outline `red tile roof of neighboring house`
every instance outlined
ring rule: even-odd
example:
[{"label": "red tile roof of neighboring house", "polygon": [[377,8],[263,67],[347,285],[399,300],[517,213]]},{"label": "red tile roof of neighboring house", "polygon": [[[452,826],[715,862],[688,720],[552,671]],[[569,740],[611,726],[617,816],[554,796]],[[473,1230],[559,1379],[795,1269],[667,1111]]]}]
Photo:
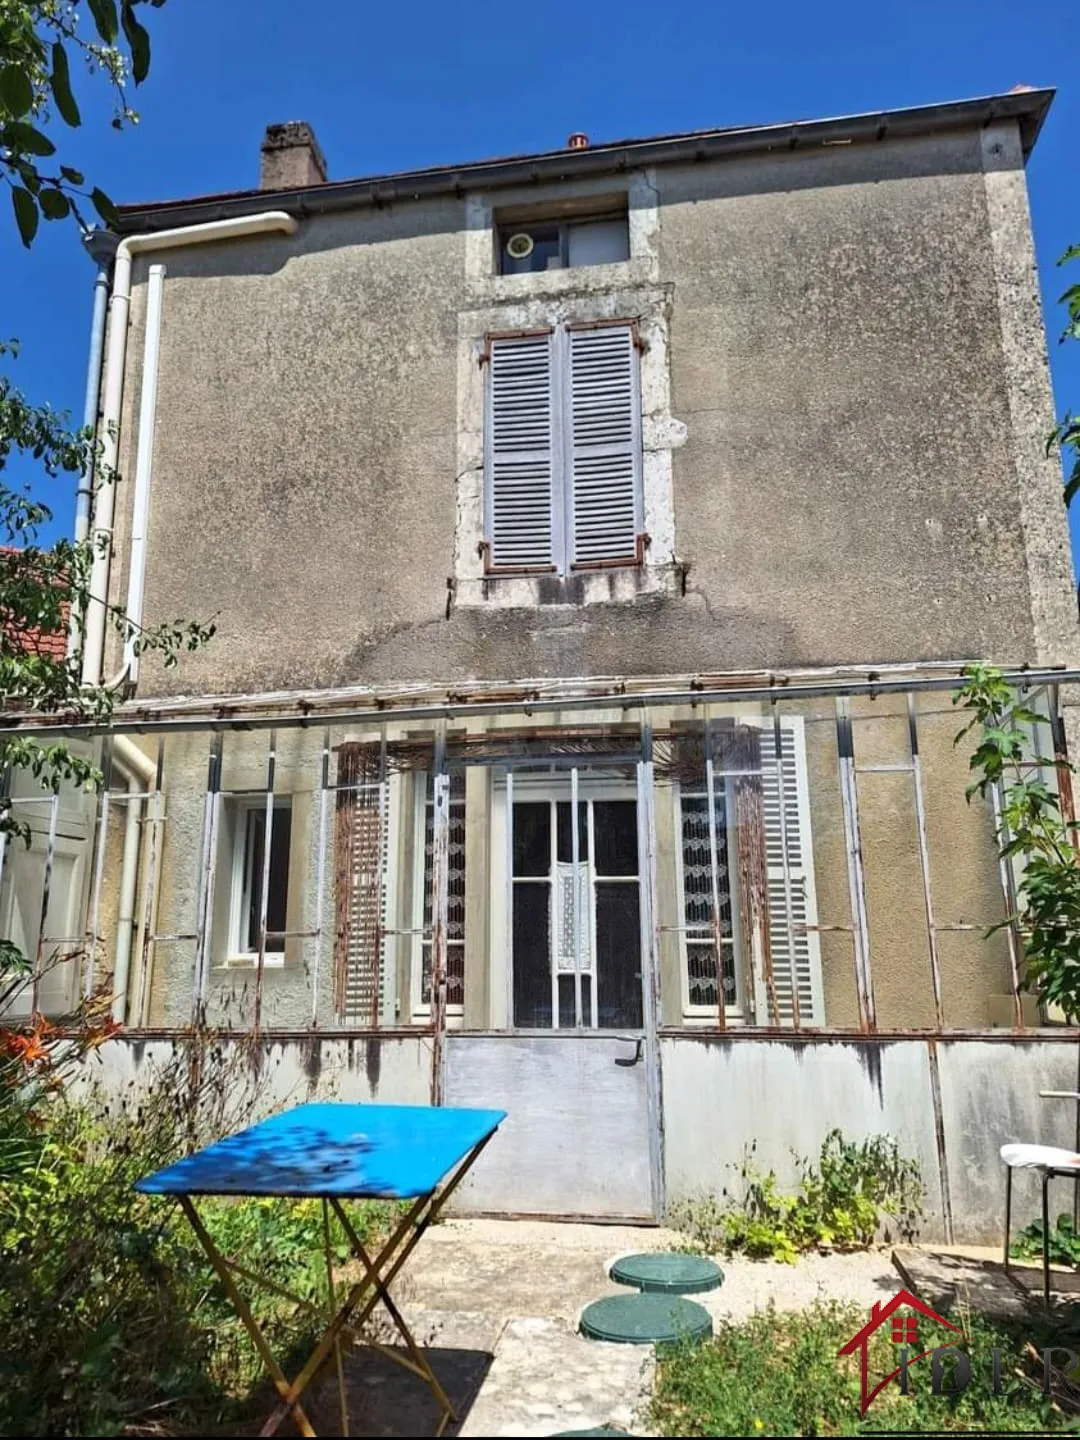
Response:
[{"label": "red tile roof of neighboring house", "polygon": [[[5,637],[8,642],[19,646],[23,652],[62,662],[67,655],[68,631],[70,605],[66,601],[61,605],[62,628],[55,632],[41,632],[39,628],[18,632],[8,626],[4,626]],[[22,553],[17,546],[0,545],[0,555],[17,554]]]}]

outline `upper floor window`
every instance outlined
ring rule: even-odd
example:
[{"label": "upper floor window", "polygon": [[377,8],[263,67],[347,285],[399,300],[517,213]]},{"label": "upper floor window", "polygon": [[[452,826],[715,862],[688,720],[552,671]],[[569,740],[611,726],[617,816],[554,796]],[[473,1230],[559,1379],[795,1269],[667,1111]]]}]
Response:
[{"label": "upper floor window", "polygon": [[600,567],[642,563],[641,404],[636,326],[624,322],[589,326],[557,326],[547,332],[490,338],[485,442],[486,558],[488,572],[536,571],[560,574]]},{"label": "upper floor window", "polygon": [[497,226],[500,273],[505,275],[539,272],[557,269],[620,262],[630,259],[628,216],[624,213],[560,221],[506,222]]}]

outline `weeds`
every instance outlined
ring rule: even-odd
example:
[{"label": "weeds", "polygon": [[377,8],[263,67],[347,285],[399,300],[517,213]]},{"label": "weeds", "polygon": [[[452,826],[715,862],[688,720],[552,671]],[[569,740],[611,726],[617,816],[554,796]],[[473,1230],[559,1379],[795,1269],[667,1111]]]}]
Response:
[{"label": "weeds", "polygon": [[[743,1435],[864,1435],[868,1433],[936,1433],[956,1431],[1042,1433],[1074,1426],[1057,1400],[1041,1395],[1041,1361],[1035,1346],[1076,1344],[1061,1334],[1033,1333],[1030,1323],[994,1324],[969,1311],[952,1316],[965,1332],[962,1347],[971,1359],[971,1379],[966,1389],[955,1395],[933,1395],[929,1359],[911,1364],[909,1396],[902,1395],[896,1383],[887,1385],[861,1420],[858,1357],[838,1358],[838,1351],[866,1324],[867,1312],[855,1306],[820,1303],[801,1313],[761,1312],[742,1324],[722,1324],[711,1343],[674,1353],[660,1362],[652,1411],[653,1434],[688,1436]],[[886,1325],[872,1340],[868,1369],[877,1382],[898,1364]],[[1001,1395],[993,1393],[992,1358],[995,1345],[1001,1353]]]},{"label": "weeds", "polygon": [[888,1240],[892,1228],[901,1239],[914,1239],[922,1211],[923,1190],[917,1161],[901,1156],[895,1139],[877,1135],[858,1142],[846,1140],[839,1130],[832,1130],[823,1143],[816,1164],[795,1156],[799,1177],[795,1193],[782,1193],[774,1171],[762,1172],[753,1162],[753,1149],[740,1168],[743,1195],[737,1201],[726,1195],[674,1207],[670,1222],[685,1234],[690,1245],[707,1253],[720,1251],[793,1263],[802,1252],[815,1249],[849,1250],[869,1247],[881,1230]]},{"label": "weeds", "polygon": [[[262,1368],[220,1284],[173,1200],[134,1192],[137,1178],[250,1119],[259,1076],[246,1055],[226,1061],[211,1039],[192,1037],[178,1058],[116,1105],[46,1083],[28,1111],[25,1090],[9,1095],[15,1133],[29,1137],[0,1187],[0,1434],[107,1435],[126,1433],[199,1434],[227,1425],[230,1434],[250,1416],[252,1391],[262,1382]],[[218,1247],[312,1303],[321,1303],[326,1287],[321,1205],[241,1198],[200,1201],[200,1213]],[[307,1333],[288,1300],[244,1286],[272,1348],[278,1351]],[[374,1202],[350,1210],[362,1240],[373,1240],[388,1229],[398,1207]],[[346,1258],[344,1237],[334,1224],[330,1241],[336,1266]],[[0,1087],[0,1122],[6,1117]]]},{"label": "weeds", "polygon": [[[1062,1213],[1050,1230],[1048,1249],[1050,1263],[1075,1267],[1080,1265],[1080,1235],[1075,1228],[1072,1215]],[[1043,1224],[1040,1218],[1032,1222],[1018,1234],[1011,1249],[1011,1254],[1020,1259],[1042,1259]]]}]

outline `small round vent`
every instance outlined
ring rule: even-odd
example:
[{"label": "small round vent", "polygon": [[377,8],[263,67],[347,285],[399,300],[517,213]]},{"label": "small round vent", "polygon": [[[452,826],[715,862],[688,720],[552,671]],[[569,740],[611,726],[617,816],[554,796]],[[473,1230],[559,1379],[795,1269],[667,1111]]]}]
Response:
[{"label": "small round vent", "polygon": [[518,260],[527,258],[532,252],[534,248],[534,240],[530,234],[523,232],[518,232],[511,236],[506,243],[506,249],[511,258]]}]

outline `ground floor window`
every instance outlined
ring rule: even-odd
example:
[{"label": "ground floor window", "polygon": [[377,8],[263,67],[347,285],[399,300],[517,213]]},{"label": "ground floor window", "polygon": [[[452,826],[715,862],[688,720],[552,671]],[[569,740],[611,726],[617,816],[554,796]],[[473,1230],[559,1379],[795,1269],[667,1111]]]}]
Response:
[{"label": "ground floor window", "polygon": [[784,717],[779,728],[781,760],[778,767],[776,727],[721,724],[681,747],[671,796],[675,812],[675,881],[679,898],[684,1011],[688,1018],[714,1018],[719,1011],[722,982],[725,1019],[738,1021],[752,1018],[759,1024],[788,1024],[819,1025],[824,1021],[811,848],[805,741],[801,717]]},{"label": "ground floor window", "polygon": [[[449,807],[447,874],[446,1007],[448,1015],[459,1015],[463,1012],[466,944],[465,922],[466,906],[466,794],[464,769],[457,769],[449,773]],[[413,889],[419,902],[416,908],[415,923],[419,963],[418,972],[414,969],[413,993],[420,995],[416,1013],[424,1015],[430,1012],[431,998],[434,877],[434,774],[430,772],[418,777],[415,787],[418,813],[415,819],[415,834],[423,836],[423,845],[414,847],[421,873]]]},{"label": "ground floor window", "polygon": [[[785,716],[778,733],[770,723],[674,727],[658,740],[653,793],[641,792],[640,742],[619,734],[559,757],[558,738],[550,743],[550,760],[507,763],[499,741],[459,742],[447,770],[446,890],[446,1013],[463,1018],[470,983],[476,1021],[520,1029],[642,1029],[646,962],[658,942],[662,988],[676,982],[685,1019],[783,1025],[823,1023],[802,718]],[[432,956],[435,932],[436,816],[434,752],[421,746],[343,749],[338,795],[339,955],[337,990],[351,1019],[390,1015],[426,1022],[432,1011]],[[252,818],[245,833],[239,922],[249,944],[262,855],[259,821]],[[648,827],[642,820],[643,795],[658,833],[654,877],[645,861]],[[516,736],[511,747],[540,750],[542,741]]]},{"label": "ground floor window", "polygon": [[288,903],[292,818],[291,797],[275,796],[269,815],[264,793],[257,796],[229,796],[224,799],[223,829],[226,842],[223,851],[229,874],[230,907],[225,960],[230,963],[257,963],[263,926],[265,920],[264,964],[280,964],[284,961],[285,933],[288,928]]}]

